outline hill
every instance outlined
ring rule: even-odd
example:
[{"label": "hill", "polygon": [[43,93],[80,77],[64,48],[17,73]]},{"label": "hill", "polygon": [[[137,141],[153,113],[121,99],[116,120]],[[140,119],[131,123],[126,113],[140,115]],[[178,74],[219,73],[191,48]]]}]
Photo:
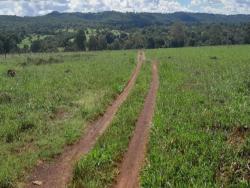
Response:
[{"label": "hill", "polygon": [[[157,13],[124,13],[112,11],[109,11],[97,13],[60,13],[55,11],[43,16],[31,17],[5,16],[0,16],[0,28],[8,30],[17,29],[23,27],[27,27],[33,30],[42,30],[43,27],[52,29],[57,28],[55,29],[69,27],[78,28],[84,26],[92,27],[107,26],[111,26],[117,28],[127,29],[135,27],[142,27],[154,25],[169,25],[175,22],[182,22],[186,24],[207,24],[216,23],[231,24],[250,23],[250,15],[223,15],[217,14],[197,13],[179,12],[167,14]],[[13,25],[15,26],[13,29]]]}]

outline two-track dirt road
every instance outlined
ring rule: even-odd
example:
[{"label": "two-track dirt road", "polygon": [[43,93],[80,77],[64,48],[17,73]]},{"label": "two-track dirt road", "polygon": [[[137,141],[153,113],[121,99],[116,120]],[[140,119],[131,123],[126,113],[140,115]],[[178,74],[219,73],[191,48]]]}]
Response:
[{"label": "two-track dirt road", "polygon": [[89,125],[85,133],[82,137],[77,143],[72,146],[67,147],[63,153],[52,163],[42,164],[35,168],[30,176],[27,181],[26,187],[30,188],[38,186],[33,183],[36,181],[40,184],[41,182],[40,188],[65,188],[71,179],[74,165],[75,162],[80,159],[80,157],[88,153],[95,144],[97,140],[105,131],[111,122],[122,103],[126,100],[135,83],[143,63],[145,59],[144,51],[138,51],[137,62],[138,60],[137,66],[132,75],[125,88],[121,94],[117,98],[107,109],[104,115],[95,122],[93,124]]},{"label": "two-track dirt road", "polygon": [[139,175],[141,167],[144,161],[149,134],[151,123],[153,117],[156,98],[158,88],[159,84],[157,63],[155,60],[152,65],[152,80],[149,92],[146,98],[143,109],[141,113],[137,122],[135,131],[133,136],[130,142],[128,150],[125,156],[121,166],[120,173],[117,179],[116,185],[113,187],[118,188],[135,188],[139,187]]}]

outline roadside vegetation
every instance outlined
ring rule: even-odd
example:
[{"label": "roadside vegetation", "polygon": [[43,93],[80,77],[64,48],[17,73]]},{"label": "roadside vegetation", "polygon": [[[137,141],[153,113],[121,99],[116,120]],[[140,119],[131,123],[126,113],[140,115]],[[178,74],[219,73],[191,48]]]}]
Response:
[{"label": "roadside vegetation", "polygon": [[96,145],[90,153],[85,156],[76,164],[74,172],[73,180],[70,187],[74,188],[87,187],[95,188],[104,187],[111,187],[115,180],[119,172],[119,166],[122,159],[128,147],[129,142],[134,130],[136,122],[140,112],[143,108],[144,100],[147,94],[150,85],[151,77],[151,65],[148,61],[143,66],[133,90],[128,98],[125,102],[121,107],[109,128],[107,129],[105,133],[101,136]]},{"label": "roadside vegetation", "polygon": [[37,164],[43,163],[44,160],[49,160],[61,153],[65,145],[69,145],[73,143],[84,133],[84,129],[88,121],[95,119],[98,115],[103,113],[105,109],[114,98],[122,91],[128,80],[136,64],[135,57],[137,56],[135,51],[122,51],[118,52],[75,53],[40,54],[32,55],[19,55],[7,56],[7,60],[0,56],[0,146],[0,187],[17,187],[19,178],[23,177],[29,170]]},{"label": "roadside vegetation", "polygon": [[227,46],[225,47],[215,47],[193,48],[157,50],[147,51],[147,56],[157,58],[160,62],[159,70],[160,74],[160,85],[157,102],[157,106],[152,128],[146,163],[141,173],[141,187],[250,187],[250,163],[249,159],[250,153],[250,56],[250,46]]}]

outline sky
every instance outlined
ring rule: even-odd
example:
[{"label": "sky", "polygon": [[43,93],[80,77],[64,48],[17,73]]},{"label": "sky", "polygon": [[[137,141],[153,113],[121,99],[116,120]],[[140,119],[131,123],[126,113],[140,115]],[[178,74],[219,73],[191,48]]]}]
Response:
[{"label": "sky", "polygon": [[66,12],[89,12],[112,11],[110,10],[125,12],[153,12],[170,13],[179,11],[192,12],[218,13],[223,14],[250,14],[250,0],[0,0],[0,15],[32,16],[43,15],[49,13],[53,11]]}]

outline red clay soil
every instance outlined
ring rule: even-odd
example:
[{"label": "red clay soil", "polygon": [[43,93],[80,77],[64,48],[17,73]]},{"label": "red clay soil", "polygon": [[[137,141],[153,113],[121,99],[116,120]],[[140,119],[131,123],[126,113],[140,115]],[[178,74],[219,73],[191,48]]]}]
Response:
[{"label": "red clay soil", "polygon": [[[48,188],[65,188],[70,181],[72,177],[74,163],[81,158],[81,157],[89,152],[95,144],[97,140],[105,131],[111,122],[121,104],[125,101],[134,85],[143,63],[145,58],[144,52],[138,52],[137,61],[138,61],[137,66],[132,75],[125,88],[121,94],[117,98],[107,109],[104,115],[97,120],[97,121],[87,127],[85,134],[82,137],[77,143],[71,146],[66,147],[65,151],[52,163],[42,164],[35,168],[32,174],[27,179],[26,187],[31,188],[35,187]],[[40,185],[34,185],[42,183]]]},{"label": "red clay soil", "polygon": [[150,89],[144,104],[144,108],[141,113],[137,122],[135,131],[133,137],[130,142],[128,150],[123,161],[121,165],[120,173],[117,179],[116,185],[113,187],[118,188],[135,188],[139,187],[139,175],[142,164],[143,165],[149,134],[151,123],[153,117],[156,98],[158,87],[159,86],[157,62],[154,60],[152,70],[152,80]]}]

